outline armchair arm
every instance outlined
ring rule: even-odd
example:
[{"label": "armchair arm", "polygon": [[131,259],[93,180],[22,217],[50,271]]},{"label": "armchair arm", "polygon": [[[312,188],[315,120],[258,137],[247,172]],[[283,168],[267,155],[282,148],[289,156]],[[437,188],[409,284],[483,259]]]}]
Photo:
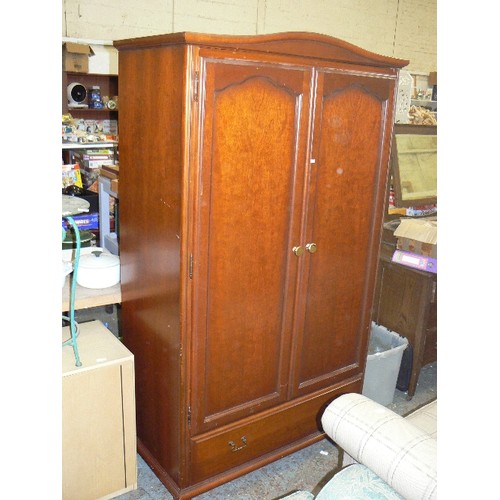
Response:
[{"label": "armchair arm", "polygon": [[334,442],[357,461],[369,468],[407,500],[428,500],[437,498],[437,443],[435,438],[410,423],[396,413],[360,394],[350,393],[341,396],[328,405],[322,417],[323,429]]}]

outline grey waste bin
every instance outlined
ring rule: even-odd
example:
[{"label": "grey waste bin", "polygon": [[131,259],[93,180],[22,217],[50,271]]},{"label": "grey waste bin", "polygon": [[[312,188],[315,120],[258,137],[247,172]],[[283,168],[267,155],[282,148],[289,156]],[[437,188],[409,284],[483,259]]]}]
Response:
[{"label": "grey waste bin", "polygon": [[385,406],[389,405],[393,402],[395,390],[403,353],[408,344],[408,340],[395,332],[389,330],[383,326],[372,322],[367,360],[362,394],[375,401]]}]

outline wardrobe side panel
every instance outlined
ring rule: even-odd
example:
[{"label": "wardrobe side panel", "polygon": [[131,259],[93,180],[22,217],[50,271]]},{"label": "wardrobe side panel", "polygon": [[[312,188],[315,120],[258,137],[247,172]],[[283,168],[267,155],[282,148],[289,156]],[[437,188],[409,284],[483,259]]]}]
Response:
[{"label": "wardrobe side panel", "polygon": [[183,168],[182,136],[184,47],[178,47],[123,50],[119,52],[120,174],[119,184],[122,309],[121,327],[125,344],[135,356],[136,371],[137,430],[140,449],[153,457],[170,476],[178,481],[182,445],[180,419],[184,416],[181,391],[180,320],[181,269]]}]

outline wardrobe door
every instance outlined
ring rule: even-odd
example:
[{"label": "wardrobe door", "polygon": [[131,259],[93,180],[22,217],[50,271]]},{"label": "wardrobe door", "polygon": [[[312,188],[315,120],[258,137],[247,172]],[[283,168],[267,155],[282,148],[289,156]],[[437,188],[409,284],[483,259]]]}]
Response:
[{"label": "wardrobe door", "polygon": [[206,57],[201,60],[198,116],[202,116],[198,134],[201,139],[195,193],[195,211],[192,289],[192,368],[191,391],[192,433],[196,434],[255,413],[285,400],[287,395],[292,313],[297,261],[291,249],[299,239],[304,182],[303,173],[309,118],[311,71],[300,68],[232,59],[228,60]]},{"label": "wardrobe door", "polygon": [[369,310],[371,306],[379,243],[383,195],[387,172],[387,152],[392,124],[392,104],[395,79],[324,71],[319,71],[310,183],[305,244],[310,251],[304,255],[304,274],[302,284],[301,323],[297,324],[297,341],[294,347],[293,394],[300,395],[335,383],[343,379],[362,374],[369,323]]}]

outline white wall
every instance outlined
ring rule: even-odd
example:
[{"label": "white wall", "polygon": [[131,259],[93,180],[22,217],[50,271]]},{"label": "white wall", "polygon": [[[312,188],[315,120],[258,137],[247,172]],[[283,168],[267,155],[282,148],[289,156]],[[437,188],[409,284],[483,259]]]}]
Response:
[{"label": "white wall", "polygon": [[386,55],[410,60],[409,71],[426,73],[437,70],[437,0],[143,0],[62,0],[62,36],[87,39],[110,40],[181,31],[233,34],[258,34],[285,31],[312,31],[337,37],[369,50]]}]

